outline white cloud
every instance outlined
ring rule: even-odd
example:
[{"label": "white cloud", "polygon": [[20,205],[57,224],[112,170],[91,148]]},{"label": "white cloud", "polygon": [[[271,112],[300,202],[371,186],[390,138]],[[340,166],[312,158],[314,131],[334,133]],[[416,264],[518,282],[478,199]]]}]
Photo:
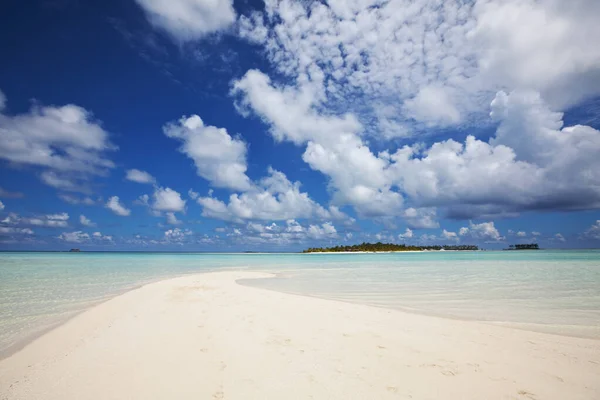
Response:
[{"label": "white cloud", "polygon": [[541,236],[541,233],[536,231],[533,231],[531,232],[532,236]]},{"label": "white cloud", "polygon": [[561,242],[566,242],[566,240],[562,234],[561,233],[557,233],[556,235],[555,233],[554,239]]},{"label": "white cloud", "polygon": [[251,188],[251,183],[246,173],[247,168],[246,161],[246,143],[240,139],[232,138],[225,129],[205,125],[199,116],[195,115],[188,118],[183,116],[177,123],[168,123],[163,129],[166,136],[182,141],[181,151],[194,161],[198,175],[208,180],[213,186],[238,190],[247,190]]},{"label": "white cloud", "polygon": [[83,204],[84,205],[94,205],[95,201],[89,197],[81,198],[67,194],[59,194],[58,197],[62,200],[70,204],[75,205]]},{"label": "white cloud", "polygon": [[34,233],[35,232],[28,228],[20,228],[10,227],[0,226],[0,234],[12,234],[33,235]]},{"label": "white cloud", "polygon": [[[263,45],[270,62],[286,77],[284,86],[258,70],[251,70],[234,83],[232,93],[237,97],[239,110],[245,114],[252,111],[270,125],[272,137],[307,147],[302,158],[310,167],[328,177],[334,205],[352,205],[361,217],[403,217],[405,204],[414,209],[441,207],[450,217],[459,218],[511,216],[533,209],[575,209],[600,207],[599,172],[600,132],[587,126],[562,127],[562,115],[551,111],[600,92],[600,51],[583,38],[600,29],[588,12],[600,6],[579,0],[571,7],[555,0],[539,1],[469,2],[422,0],[394,0],[386,2],[342,1],[299,3],[286,0],[267,0],[265,13],[254,13],[240,23],[240,34]],[[437,125],[499,123],[497,132],[487,143],[470,134],[464,142],[449,139],[425,148],[421,143],[404,147],[391,154],[386,151],[374,154],[363,135],[381,129],[381,119],[397,131],[376,133],[382,137],[406,136],[402,130]],[[569,63],[554,63],[555,54],[568,54]],[[490,120],[484,115],[496,92]],[[524,21],[523,15],[532,17],[531,25]],[[551,40],[541,43],[547,33]],[[547,96],[550,106],[541,99]]]},{"label": "white cloud", "polygon": [[515,234],[519,237],[526,237],[527,235],[527,233],[523,231],[520,231]]},{"label": "white cloud", "polygon": [[473,222],[470,222],[469,227],[462,227],[459,231],[459,236],[467,236],[473,239],[486,241],[490,241],[495,242],[504,240],[504,238],[495,227],[494,222],[486,222],[478,224],[474,224]]},{"label": "white cloud", "polygon": [[45,215],[38,215],[24,218],[15,213],[9,213],[9,215],[1,221],[2,224],[9,225],[24,225],[55,228],[63,227],[67,227],[68,223],[69,215],[66,213],[53,214]]},{"label": "white cloud", "polygon": [[[563,109],[585,98],[596,95],[600,92],[600,49],[586,38],[600,37],[600,27],[597,22],[597,17],[600,13],[600,4],[593,0],[578,0],[567,2],[556,0],[537,1],[533,0],[514,0],[498,2],[489,0],[479,0],[474,9],[477,24],[471,33],[479,51],[480,82],[511,88],[524,87],[540,91],[553,107]],[[555,62],[556,54],[560,54],[565,62]]]},{"label": "white cloud", "polygon": [[131,210],[126,208],[125,206],[120,203],[120,200],[118,196],[113,196],[111,197],[110,197],[105,206],[117,215],[122,216],[129,216],[131,212]]},{"label": "white cloud", "polygon": [[182,242],[187,238],[185,237],[190,236],[194,233],[193,232],[187,229],[183,230],[179,228],[176,228],[165,231],[164,235],[164,239],[165,241],[170,243],[171,242],[177,243],[178,242]]},{"label": "white cloud", "polygon": [[442,237],[448,240],[458,241],[459,239],[457,233],[455,232],[448,231],[444,229],[442,232]]},{"label": "white cloud", "polygon": [[182,221],[178,220],[176,216],[173,212],[168,212],[164,215],[166,215],[167,223],[171,225],[178,225],[182,223]]},{"label": "white cloud", "polygon": [[65,232],[58,236],[58,238],[67,242],[78,243],[80,243],[85,242],[90,240],[90,235],[84,232],[80,231],[74,231],[76,232],[71,232],[69,233]]},{"label": "white cloud", "polygon": [[156,211],[160,212],[164,211],[173,213],[174,212],[180,212],[185,209],[186,201],[182,199],[180,193],[170,188],[156,187],[153,195],[153,199],[152,208]]},{"label": "white cloud", "polygon": [[307,230],[307,236],[312,239],[319,240],[331,238],[337,238],[338,236],[336,228],[332,224],[331,222],[325,222],[321,226],[317,225],[310,225]]},{"label": "white cloud", "polygon": [[203,208],[202,216],[237,222],[245,220],[284,220],[300,218],[309,218],[326,219],[330,218],[347,219],[348,217],[337,208],[325,209],[310,198],[307,193],[301,192],[299,182],[291,183],[282,172],[269,168],[268,175],[259,181],[252,190],[239,194],[232,194],[227,204],[211,196],[198,198],[198,202]]},{"label": "white cloud", "polygon": [[197,200],[198,196],[199,198],[199,193],[194,191],[191,189],[189,189],[188,194],[189,197],[193,200]]},{"label": "white cloud", "polygon": [[410,239],[413,238],[413,232],[410,228],[406,228],[405,233],[401,234],[398,235],[398,238],[402,240]]},{"label": "white cloud", "polygon": [[438,228],[439,224],[436,219],[436,212],[435,208],[422,208],[418,209],[412,208],[407,208],[402,215],[409,226],[415,229],[429,229]]},{"label": "white cloud", "polygon": [[584,237],[586,237],[592,239],[600,240],[600,220],[597,220],[589,229],[584,232]]},{"label": "white cloud", "polygon": [[0,202],[0,211],[4,210],[5,206],[2,202],[1,200]]},{"label": "white cloud", "polygon": [[[541,92],[557,108],[600,93],[600,50],[587,38],[600,36],[596,15],[600,12],[600,6],[593,0],[578,0],[568,3],[558,0],[478,0],[474,2],[425,0],[352,0],[321,2],[297,2],[290,0],[266,0],[264,11],[240,18],[240,36],[262,45],[269,60],[278,71],[302,85],[308,82],[317,87],[315,105],[332,110],[351,111],[367,123],[378,115],[373,107],[382,103],[398,105],[397,122],[413,120],[426,125],[446,125],[483,116],[487,102],[498,89],[530,88]],[[555,54],[562,54],[567,62],[555,62]]]},{"label": "white cloud", "polygon": [[148,172],[136,169],[129,169],[131,170],[127,170],[125,179],[135,182],[145,184],[151,184],[155,182],[155,178],[150,174]]},{"label": "white cloud", "polygon": [[113,241],[113,237],[109,235],[104,235],[100,232],[95,232],[92,234],[92,238],[98,240],[111,242]]},{"label": "white cloud", "polygon": [[105,155],[107,151],[116,149],[109,141],[108,134],[86,109],[71,104],[63,106],[34,106],[28,113],[12,116],[5,115],[0,108],[0,132],[3,138],[0,142],[0,158],[18,165],[37,167],[43,170],[40,176],[43,182],[51,186],[68,191],[86,191],[86,183],[92,175],[106,175],[114,165]]},{"label": "white cloud", "polygon": [[83,215],[80,215],[79,220],[81,225],[88,227],[93,227],[97,225],[94,223],[89,219]]},{"label": "white cloud", "polygon": [[155,26],[164,30],[175,39],[182,42],[199,39],[209,34],[226,29],[235,21],[236,15],[233,6],[233,0],[135,0],[145,11],[149,21]]}]

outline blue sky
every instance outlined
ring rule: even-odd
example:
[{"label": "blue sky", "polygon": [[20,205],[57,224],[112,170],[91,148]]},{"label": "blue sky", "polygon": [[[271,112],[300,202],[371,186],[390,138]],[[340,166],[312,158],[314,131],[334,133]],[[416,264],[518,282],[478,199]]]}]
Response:
[{"label": "blue sky", "polygon": [[289,1],[132,0],[95,2],[52,0],[24,3],[8,0],[0,16],[0,250],[61,250],[77,247],[88,250],[217,251],[284,251],[336,244],[378,241],[416,244],[475,244],[492,249],[522,242],[539,242],[542,247],[598,247],[600,243],[600,48],[588,38],[600,36],[600,6],[593,0],[578,0],[567,6],[558,0],[450,1],[440,5],[431,0],[295,2]]}]

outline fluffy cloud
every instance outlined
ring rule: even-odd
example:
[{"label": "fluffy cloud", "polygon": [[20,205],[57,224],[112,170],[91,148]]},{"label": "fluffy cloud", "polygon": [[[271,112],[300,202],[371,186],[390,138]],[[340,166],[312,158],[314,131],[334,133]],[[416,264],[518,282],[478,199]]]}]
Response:
[{"label": "fluffy cloud", "polygon": [[89,219],[83,215],[80,215],[79,220],[81,225],[88,227],[93,227],[97,225],[94,223]]},{"label": "fluffy cloud", "polygon": [[7,225],[11,225],[47,227],[53,228],[66,227],[68,226],[69,215],[66,213],[43,215],[38,215],[30,217],[21,217],[15,213],[9,213],[9,215],[2,220],[1,223]]},{"label": "fluffy cloud", "polygon": [[469,237],[473,239],[494,242],[500,241],[504,239],[499,232],[495,227],[494,222],[487,222],[476,224],[470,222],[469,227],[462,227],[459,232],[459,235]]},{"label": "fluffy cloud", "polygon": [[[338,238],[339,234],[332,222],[327,222],[320,224],[313,224],[303,225],[294,219],[289,219],[281,224],[273,223],[266,225],[253,222],[248,223],[244,228],[233,228],[226,234],[227,238],[237,244],[262,245],[284,245],[324,241]],[[226,232],[225,227],[218,232]]]},{"label": "fluffy cloud", "polygon": [[75,205],[83,204],[84,205],[94,205],[95,201],[89,197],[80,198],[78,197],[67,194],[59,194],[58,197],[62,200],[70,204]]},{"label": "fluffy cloud", "polygon": [[183,142],[180,151],[193,160],[196,166],[198,175],[208,180],[213,186],[238,190],[247,190],[251,188],[251,183],[246,173],[246,144],[243,140],[232,138],[225,129],[205,125],[199,116],[195,115],[188,118],[183,116],[177,123],[168,123],[164,128],[165,135]]},{"label": "fluffy cloud", "polygon": [[113,196],[111,197],[110,197],[105,206],[117,215],[122,216],[129,216],[131,212],[131,210],[126,208],[125,206],[120,203],[120,200],[118,196]]},{"label": "fluffy cloud", "polygon": [[562,234],[560,233],[558,233],[554,235],[554,239],[557,241],[562,242],[566,242],[566,240]]},{"label": "fluffy cloud", "polygon": [[410,239],[413,238],[413,232],[410,228],[406,228],[405,233],[401,234],[398,235],[398,238],[402,240]]},{"label": "fluffy cloud", "polygon": [[520,231],[516,233],[516,236],[521,237],[526,237],[527,235],[527,233],[523,231]]},{"label": "fluffy cloud", "polygon": [[182,223],[182,221],[178,220],[176,216],[173,212],[167,212],[166,215],[166,220],[168,224],[173,225],[178,225]]},{"label": "fluffy cloud", "polygon": [[269,168],[267,177],[261,179],[253,189],[240,194],[231,194],[228,204],[211,196],[198,198],[197,201],[203,208],[202,216],[237,222],[245,220],[284,220],[300,218],[312,218],[325,219],[330,218],[345,219],[349,218],[338,209],[334,207],[327,210],[312,200],[307,193],[301,192],[299,182],[291,183],[282,172]]},{"label": "fluffy cloud", "polygon": [[[272,65],[289,78],[283,86],[260,71],[251,70],[234,83],[232,92],[242,113],[253,112],[271,127],[272,137],[306,147],[302,158],[310,167],[328,177],[334,205],[352,205],[361,217],[406,217],[404,208],[442,208],[448,216],[459,218],[511,216],[533,209],[575,209],[600,207],[599,169],[600,132],[588,126],[563,127],[562,114],[553,111],[600,93],[600,51],[582,37],[590,37],[600,29],[588,12],[600,7],[587,0],[578,0],[570,7],[556,0],[491,2],[486,0],[471,2],[419,0],[321,2],[301,3],[284,0],[267,0],[265,11],[240,18],[240,35],[262,45]],[[470,135],[463,142],[450,139],[426,147],[419,143],[391,152],[373,153],[363,135],[372,133],[384,138],[406,135],[407,128],[418,134],[423,126],[444,126],[457,124],[499,124],[496,134],[487,142]],[[569,63],[553,63],[553,54],[568,54]],[[382,119],[395,133],[382,132]],[[493,98],[491,119],[484,114]]]},{"label": "fluffy cloud", "polygon": [[[474,2],[425,0],[394,0],[383,2],[375,0],[356,0],[320,2],[296,2],[292,0],[266,0],[264,11],[240,17],[240,35],[255,43],[262,45],[269,60],[281,73],[295,79],[300,86],[308,82],[316,87],[317,103],[334,110],[352,111],[367,123],[382,114],[373,109],[382,103],[397,105],[396,120],[400,124],[412,121],[426,125],[445,125],[468,121],[483,115],[488,101],[498,89],[530,88],[540,92],[559,108],[599,93],[600,50],[586,38],[600,36],[600,29],[594,16],[600,11],[598,3],[592,0],[577,0],[568,4],[558,0],[508,0],[504,1],[480,0]],[[555,54],[561,54],[570,62],[554,63]]]},{"label": "fluffy cloud", "polygon": [[90,235],[84,232],[80,231],[74,231],[76,232],[71,232],[69,233],[65,232],[58,236],[58,239],[62,240],[67,242],[78,243],[86,242],[90,240]]},{"label": "fluffy cloud", "polygon": [[164,30],[175,39],[182,42],[201,38],[211,33],[219,31],[227,28],[235,21],[236,15],[233,6],[233,0],[135,0],[144,10],[150,22],[155,26]]},{"label": "fluffy cloud", "polygon": [[307,230],[307,236],[312,239],[319,240],[330,238],[337,238],[338,236],[336,228],[332,224],[331,222],[325,222],[321,226],[317,225],[310,225]]},{"label": "fluffy cloud", "polygon": [[34,233],[35,232],[28,228],[20,228],[12,227],[0,226],[0,234],[6,234],[13,235],[11,234],[22,235],[33,235]]},{"label": "fluffy cloud", "polygon": [[600,240],[600,220],[597,220],[589,229],[585,231],[583,236],[587,238],[598,240]]},{"label": "fluffy cloud", "polygon": [[113,237],[109,235],[104,235],[100,232],[95,232],[92,234],[92,238],[96,240],[111,242],[113,241]]},{"label": "fluffy cloud", "polygon": [[162,212],[180,212],[185,209],[186,201],[182,199],[180,193],[170,188],[157,187],[153,195],[153,202],[152,207],[155,211]]},{"label": "fluffy cloud", "polygon": [[5,206],[0,200],[0,211],[4,210]]},{"label": "fluffy cloud", "polygon": [[116,149],[109,141],[108,134],[87,110],[75,105],[55,106],[36,106],[27,113],[14,116],[5,115],[0,108],[0,133],[4,139],[0,142],[0,157],[14,164],[37,167],[43,170],[40,176],[44,183],[62,190],[71,191],[86,191],[86,183],[92,175],[106,175],[114,165],[105,155],[107,151]]},{"label": "fluffy cloud", "polygon": [[455,232],[448,231],[444,229],[442,232],[442,237],[448,240],[457,241],[459,240],[457,233]]},{"label": "fluffy cloud", "polygon": [[150,174],[148,172],[136,169],[129,169],[131,170],[127,170],[125,179],[135,182],[145,184],[151,184],[155,182],[155,178]]},{"label": "fluffy cloud", "polygon": [[171,229],[164,232],[164,241],[170,243],[178,243],[183,242],[186,238],[187,237],[193,234],[193,232],[187,229],[183,230],[179,228],[173,228],[175,229]]}]

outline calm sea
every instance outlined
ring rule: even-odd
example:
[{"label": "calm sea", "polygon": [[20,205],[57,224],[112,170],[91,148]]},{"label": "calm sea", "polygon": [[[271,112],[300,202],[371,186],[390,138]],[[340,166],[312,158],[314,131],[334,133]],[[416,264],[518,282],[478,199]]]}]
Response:
[{"label": "calm sea", "polygon": [[184,274],[229,269],[277,272],[277,278],[246,281],[242,284],[281,291],[372,305],[452,318],[477,320],[532,330],[600,339],[600,251],[543,251],[484,252],[433,252],[390,254],[224,254],[168,253],[0,253],[0,353],[91,305],[139,285],[160,279]]}]

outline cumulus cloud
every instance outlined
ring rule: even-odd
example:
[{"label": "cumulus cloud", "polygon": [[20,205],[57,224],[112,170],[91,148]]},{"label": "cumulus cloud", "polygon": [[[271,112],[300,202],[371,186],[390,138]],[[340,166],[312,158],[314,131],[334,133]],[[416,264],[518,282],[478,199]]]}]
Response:
[{"label": "cumulus cloud", "polygon": [[117,196],[113,196],[111,197],[110,197],[105,206],[110,210],[117,215],[122,216],[129,216],[131,212],[131,210],[126,208],[120,201],[119,197]]},{"label": "cumulus cloud", "polygon": [[279,224],[274,222],[270,224],[262,224],[254,222],[248,223],[245,227],[235,228],[222,228],[218,232],[229,232],[225,234],[231,242],[238,244],[257,245],[275,245],[306,244],[312,242],[319,242],[339,238],[339,233],[332,222],[325,222],[321,224],[313,224],[303,225],[295,219],[289,219]]},{"label": "cumulus cloud", "polygon": [[44,183],[62,190],[87,192],[86,186],[90,177],[96,175],[105,176],[114,165],[106,156],[107,152],[116,148],[110,143],[108,134],[86,109],[71,104],[63,106],[35,106],[27,113],[13,116],[5,115],[0,108],[0,132],[3,138],[0,144],[0,158],[15,164],[40,168],[42,172],[39,176]]},{"label": "cumulus cloud", "polygon": [[63,213],[43,215],[37,215],[30,217],[22,217],[15,213],[9,213],[1,222],[2,224],[9,225],[32,226],[56,228],[67,227],[69,216],[67,213]]},{"label": "cumulus cloud", "polygon": [[92,199],[90,197],[86,197],[82,198],[68,194],[62,194],[57,195],[59,198],[67,203],[74,205],[81,205],[79,204],[88,205],[94,205],[96,202]]},{"label": "cumulus cloud", "polygon": [[176,216],[173,212],[167,212],[166,215],[166,220],[168,224],[173,225],[178,225],[182,223],[182,221],[178,220]]},{"label": "cumulus cloud", "polygon": [[92,239],[96,240],[109,242],[113,242],[113,237],[109,235],[104,235],[100,232],[94,232],[92,235]]},{"label": "cumulus cloud", "polygon": [[171,188],[167,188],[157,187],[153,194],[153,200],[152,207],[155,211],[162,212],[180,212],[184,210],[187,201],[181,198],[181,194]]},{"label": "cumulus cloud", "polygon": [[600,240],[600,220],[597,220],[589,229],[584,232],[583,236],[590,239]]},{"label": "cumulus cloud", "polygon": [[145,12],[150,23],[166,32],[178,41],[182,42],[199,39],[209,34],[226,29],[235,21],[236,15],[233,6],[233,0],[135,0]]},{"label": "cumulus cloud", "polygon": [[405,232],[403,234],[399,234],[398,237],[398,238],[402,240],[411,239],[413,238],[413,232],[410,228],[406,228]]},{"label": "cumulus cloud", "polygon": [[145,184],[151,184],[155,182],[155,178],[150,174],[148,172],[136,169],[129,169],[131,170],[127,170],[125,179],[135,182]]},{"label": "cumulus cloud", "polygon": [[320,240],[328,238],[337,238],[338,234],[336,229],[331,222],[327,222],[320,225],[310,225],[307,230],[307,236],[313,239]]},{"label": "cumulus cloud", "polygon": [[28,235],[32,235],[35,233],[29,228],[20,228],[12,227],[0,226],[0,234],[5,234]]},{"label": "cumulus cloud", "polygon": [[521,237],[526,237],[527,235],[527,233],[523,231],[520,231],[516,233],[516,236]]},{"label": "cumulus cloud", "polygon": [[459,239],[457,233],[455,232],[448,231],[444,229],[442,232],[442,237],[445,239],[454,241],[458,241]]},{"label": "cumulus cloud", "polygon": [[566,240],[562,234],[560,233],[558,233],[554,235],[554,239],[560,242],[566,242]]},{"label": "cumulus cloud", "polygon": [[462,227],[459,231],[459,236],[469,237],[473,239],[486,241],[487,242],[495,242],[504,240],[504,238],[495,227],[494,222],[486,222],[478,224],[474,224],[473,222],[470,222],[469,227]]},{"label": "cumulus cloud", "polygon": [[[266,55],[278,72],[294,79],[301,85],[311,83],[316,89],[318,107],[333,110],[352,111],[367,123],[379,115],[373,107],[381,103],[398,105],[397,122],[412,121],[426,125],[446,125],[473,120],[484,114],[486,103],[498,89],[530,88],[539,91],[557,108],[600,93],[600,50],[586,38],[600,36],[600,31],[595,16],[600,10],[600,6],[592,0],[577,0],[568,4],[558,0],[454,1],[420,0],[362,1],[297,2],[290,0],[266,0],[264,10],[240,17],[239,35],[262,46]],[[556,54],[561,54],[570,62],[553,63]]]},{"label": "cumulus cloud", "polygon": [[183,242],[186,238],[187,237],[193,234],[193,232],[188,229],[183,230],[179,228],[173,228],[175,229],[170,229],[164,232],[164,241],[168,242],[169,243],[178,243]]},{"label": "cumulus cloud", "polygon": [[345,219],[349,218],[336,207],[326,209],[311,199],[307,193],[301,192],[299,182],[290,182],[282,172],[269,168],[268,175],[259,181],[252,190],[239,194],[232,194],[226,203],[211,196],[200,197],[196,200],[203,208],[203,216],[230,221],[239,222],[246,220],[284,220],[302,218],[309,218],[326,219],[330,218]]},{"label": "cumulus cloud", "polygon": [[89,219],[83,215],[80,215],[79,220],[81,225],[88,227],[93,227],[97,225],[94,223]]},{"label": "cumulus cloud", "polygon": [[[251,70],[233,84],[232,94],[236,97],[238,109],[244,114],[252,112],[270,126],[273,138],[305,147],[303,161],[328,177],[334,205],[351,205],[361,217],[404,217],[405,208],[438,208],[455,219],[506,217],[534,209],[575,209],[600,207],[598,155],[600,132],[588,126],[563,127],[562,114],[553,111],[600,92],[600,51],[583,38],[600,29],[588,12],[599,7],[588,0],[578,0],[571,7],[554,0],[450,2],[394,0],[386,2],[361,1],[300,3],[284,0],[268,0],[264,11],[240,18],[240,35],[263,46],[268,59],[287,79],[283,85],[258,70]],[[419,126],[444,126],[460,123],[467,125],[498,124],[498,129],[488,142],[469,134],[464,142],[450,139],[426,147],[419,143],[391,152],[373,153],[363,135],[373,132],[383,138],[402,136],[407,129],[419,132]],[[569,63],[552,63],[555,54],[569,54]],[[392,133],[380,132],[383,125],[394,128]],[[491,100],[491,119],[485,115]]]},{"label": "cumulus cloud", "polygon": [[246,143],[240,139],[232,138],[225,129],[212,126],[206,126],[199,116],[194,115],[190,117],[183,117],[178,122],[165,125],[163,129],[166,136],[181,141],[182,145],[180,151],[185,154],[194,161],[198,175],[206,179],[215,187],[227,188],[235,190],[247,190],[251,188],[251,182],[247,175],[246,154],[247,150]]},{"label": "cumulus cloud", "polygon": [[0,202],[0,211],[4,210],[5,206],[2,202],[1,200]]},{"label": "cumulus cloud", "polygon": [[60,236],[59,234],[58,239],[62,240],[67,242],[78,243],[86,242],[90,240],[90,235],[87,233],[80,231],[76,231],[74,232],[63,232]]}]

